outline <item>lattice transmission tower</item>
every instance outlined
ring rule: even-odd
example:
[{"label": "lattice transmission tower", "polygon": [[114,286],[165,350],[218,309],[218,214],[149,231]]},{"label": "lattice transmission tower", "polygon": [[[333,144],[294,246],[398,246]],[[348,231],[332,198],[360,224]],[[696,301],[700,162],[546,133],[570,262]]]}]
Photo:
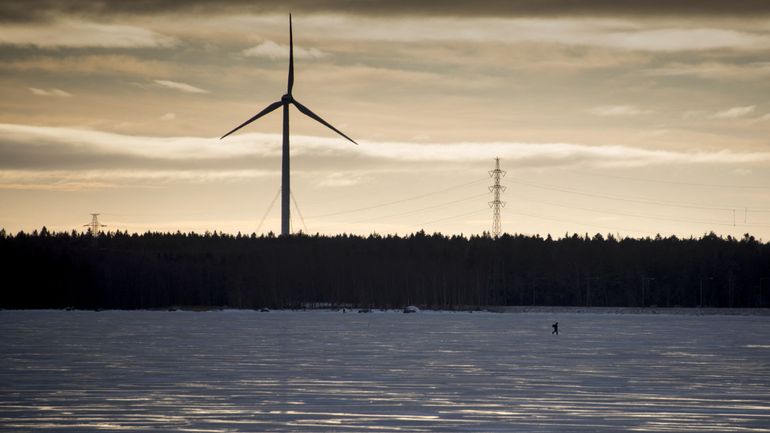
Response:
[{"label": "lattice transmission tower", "polygon": [[493,201],[489,202],[489,206],[493,209],[493,222],[492,235],[496,238],[500,236],[501,232],[501,208],[505,206],[506,203],[500,200],[500,194],[506,190],[506,187],[500,184],[500,179],[506,175],[506,172],[500,169],[500,159],[498,156],[495,160],[495,169],[488,172],[490,176],[494,181],[494,184],[488,188],[493,194]]},{"label": "lattice transmission tower", "polygon": [[101,230],[102,227],[106,227],[106,225],[102,224],[98,221],[98,213],[91,213],[92,218],[89,224],[84,225],[84,227],[88,227],[88,232],[93,236],[97,235]]}]

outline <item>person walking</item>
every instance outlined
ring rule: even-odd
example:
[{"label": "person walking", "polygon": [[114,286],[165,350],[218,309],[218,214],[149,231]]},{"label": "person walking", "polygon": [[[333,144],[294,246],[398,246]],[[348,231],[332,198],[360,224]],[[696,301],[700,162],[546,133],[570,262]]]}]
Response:
[{"label": "person walking", "polygon": [[552,335],[554,334],[558,335],[558,322],[555,322],[552,326],[553,329],[552,334]]}]

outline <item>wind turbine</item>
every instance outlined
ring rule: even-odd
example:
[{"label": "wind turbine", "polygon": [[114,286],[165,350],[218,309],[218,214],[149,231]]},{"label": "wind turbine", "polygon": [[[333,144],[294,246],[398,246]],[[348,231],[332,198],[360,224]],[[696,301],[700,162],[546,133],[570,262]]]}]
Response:
[{"label": "wind turbine", "polygon": [[291,15],[289,15],[290,33],[290,50],[287,93],[282,96],[280,100],[269,105],[261,111],[249,119],[220,138],[222,139],[278,108],[283,106],[283,134],[282,157],[282,183],[281,190],[282,196],[281,231],[281,235],[285,236],[290,234],[290,162],[289,129],[289,105],[293,104],[300,112],[324,125],[355,144],[356,142],[314,113],[295,99],[292,94],[294,79],[293,42],[291,19]]}]

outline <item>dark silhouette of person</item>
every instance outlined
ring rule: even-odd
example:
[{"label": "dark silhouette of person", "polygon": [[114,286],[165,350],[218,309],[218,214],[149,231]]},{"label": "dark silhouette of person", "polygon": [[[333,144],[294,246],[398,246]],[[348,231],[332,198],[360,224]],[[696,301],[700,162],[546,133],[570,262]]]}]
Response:
[{"label": "dark silhouette of person", "polygon": [[554,334],[558,335],[558,322],[555,322],[552,326],[553,328],[552,335]]}]

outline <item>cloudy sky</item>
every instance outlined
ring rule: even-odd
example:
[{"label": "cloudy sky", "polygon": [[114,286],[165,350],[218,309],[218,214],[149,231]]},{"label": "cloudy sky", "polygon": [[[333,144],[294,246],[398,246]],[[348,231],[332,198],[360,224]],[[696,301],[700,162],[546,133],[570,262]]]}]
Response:
[{"label": "cloudy sky", "polygon": [[270,208],[280,188],[280,111],[271,114],[220,142],[219,137],[285,93],[288,52],[288,12],[293,13],[296,65],[294,97],[358,142],[358,147],[292,109],[292,189],[299,211],[293,208],[293,229],[324,233],[409,233],[419,230],[472,234],[491,230],[489,172],[498,156],[506,174],[502,227],[511,234],[617,233],[630,236],[728,234],[750,233],[770,241],[770,4],[765,1],[680,1],[538,0],[464,2],[364,1],[184,1],[54,0],[0,3],[0,226],[8,231],[81,228],[95,211],[110,229],[250,232],[280,231],[279,200]]}]

